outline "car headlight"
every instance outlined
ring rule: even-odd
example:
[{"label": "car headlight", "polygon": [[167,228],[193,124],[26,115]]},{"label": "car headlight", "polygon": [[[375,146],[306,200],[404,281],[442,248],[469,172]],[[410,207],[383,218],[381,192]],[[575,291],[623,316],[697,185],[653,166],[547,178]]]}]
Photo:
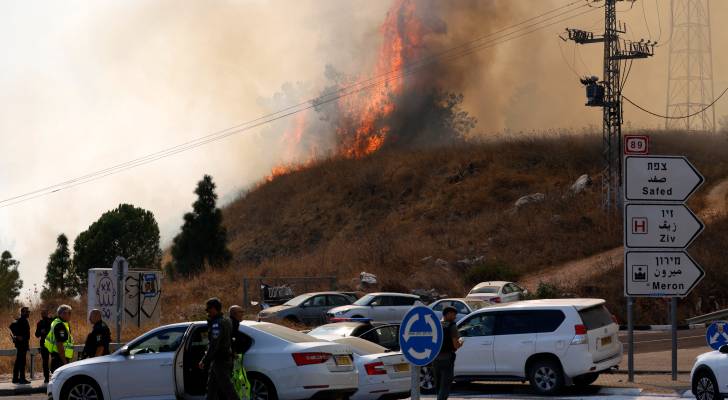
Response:
[{"label": "car headlight", "polygon": [[342,316],[347,312],[345,311],[338,311],[333,314],[336,316]]}]

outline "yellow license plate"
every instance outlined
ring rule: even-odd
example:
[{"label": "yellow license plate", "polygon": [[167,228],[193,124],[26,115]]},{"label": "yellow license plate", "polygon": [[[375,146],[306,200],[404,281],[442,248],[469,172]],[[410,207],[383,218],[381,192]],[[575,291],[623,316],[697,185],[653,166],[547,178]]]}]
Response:
[{"label": "yellow license plate", "polygon": [[405,363],[401,363],[403,364],[395,364],[394,367],[395,372],[409,372],[410,370],[410,365]]},{"label": "yellow license plate", "polygon": [[602,337],[601,340],[601,345],[604,346],[608,345],[612,343],[612,337],[610,336],[606,337]]},{"label": "yellow license plate", "polygon": [[335,356],[335,361],[337,365],[342,366],[348,366],[352,365],[352,361],[350,357],[348,356]]}]

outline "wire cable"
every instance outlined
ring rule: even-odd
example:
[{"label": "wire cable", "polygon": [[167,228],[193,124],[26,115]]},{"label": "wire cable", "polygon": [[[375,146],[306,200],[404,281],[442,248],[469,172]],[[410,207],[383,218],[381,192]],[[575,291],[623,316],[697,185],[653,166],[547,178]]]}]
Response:
[{"label": "wire cable", "polygon": [[626,96],[622,95],[622,97],[635,107],[644,112],[653,116],[665,119],[684,119],[693,117],[706,111],[718,102],[728,91],[728,86],[720,95],[704,108],[696,112],[692,113],[688,115],[680,116],[668,116],[655,113],[644,108],[635,103]]},{"label": "wire cable", "polygon": [[[438,60],[433,56],[392,71],[379,75],[384,76],[393,72],[404,72],[364,86],[360,85],[374,81],[376,77],[361,81],[338,90],[277,111],[229,128],[161,150],[157,152],[52,185],[26,193],[0,200],[0,208],[2,208],[100,179],[133,168],[150,163],[169,156],[198,147],[253,128],[332,102],[344,97],[385,84],[394,79],[398,79],[413,73],[417,70]],[[542,26],[537,25],[582,8],[583,5],[534,23],[486,42],[468,48],[463,44],[437,54],[437,58],[462,47],[461,51],[449,56],[447,61],[472,54],[477,51],[510,41],[576,17],[586,14],[596,9],[591,9],[572,15]],[[579,0],[539,15],[544,16],[582,2],[584,0]],[[532,21],[540,17],[536,16],[507,28],[502,29],[497,32],[505,32],[513,27],[522,25],[527,21]],[[495,32],[466,43],[475,43],[497,33]],[[506,38],[517,33],[522,34]]]}]

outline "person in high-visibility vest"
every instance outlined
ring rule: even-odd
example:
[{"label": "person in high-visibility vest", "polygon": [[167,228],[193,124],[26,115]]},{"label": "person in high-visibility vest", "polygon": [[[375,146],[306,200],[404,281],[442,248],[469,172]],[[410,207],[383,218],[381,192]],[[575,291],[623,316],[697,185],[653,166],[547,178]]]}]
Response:
[{"label": "person in high-visibility vest", "polygon": [[51,372],[64,365],[72,361],[74,352],[73,347],[74,344],[69,323],[72,308],[65,304],[58,307],[57,312],[57,316],[51,324],[50,330],[45,339],[45,346],[51,356],[51,364],[50,366]]},{"label": "person in high-visibility vest", "polygon": [[240,399],[251,399],[251,387],[247,377],[247,373],[244,367],[244,353],[249,349],[252,344],[252,340],[246,335],[239,331],[239,325],[243,318],[244,310],[239,305],[234,305],[229,308],[229,314],[232,324],[232,336],[231,347],[233,354],[233,372],[232,381],[237,394]]}]

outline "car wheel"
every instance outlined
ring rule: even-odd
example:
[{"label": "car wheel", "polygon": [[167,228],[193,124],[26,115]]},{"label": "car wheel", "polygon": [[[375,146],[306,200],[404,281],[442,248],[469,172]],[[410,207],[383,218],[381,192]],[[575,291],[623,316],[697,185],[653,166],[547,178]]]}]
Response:
[{"label": "car wheel", "polygon": [[277,400],[277,394],[274,385],[267,379],[259,375],[253,375],[249,379],[251,390],[251,400]]},{"label": "car wheel", "polygon": [[86,378],[80,378],[69,381],[65,386],[60,397],[65,400],[103,400],[103,395],[98,385],[93,380]]},{"label": "car wheel", "polygon": [[718,391],[717,383],[712,373],[707,370],[701,370],[696,376],[694,380],[694,392],[697,400],[719,400],[723,398]]},{"label": "car wheel", "polygon": [[436,385],[433,367],[428,365],[420,368],[420,389],[422,393],[426,394],[430,394],[435,393]]},{"label": "car wheel", "polygon": [[530,369],[529,376],[529,381],[532,388],[542,395],[550,395],[556,393],[563,385],[564,381],[562,368],[558,363],[552,360],[544,359],[546,360],[539,360],[534,362]]},{"label": "car wheel", "polygon": [[589,386],[597,380],[599,376],[599,373],[590,373],[582,375],[573,378],[573,381],[574,385],[581,387]]}]

